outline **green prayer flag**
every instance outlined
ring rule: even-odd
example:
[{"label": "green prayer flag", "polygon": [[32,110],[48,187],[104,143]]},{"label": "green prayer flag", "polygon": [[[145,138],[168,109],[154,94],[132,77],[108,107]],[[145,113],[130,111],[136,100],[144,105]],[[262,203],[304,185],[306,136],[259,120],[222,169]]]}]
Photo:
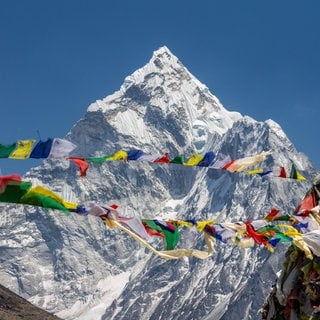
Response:
[{"label": "green prayer flag", "polygon": [[171,159],[170,163],[180,164],[183,165],[184,163],[184,157],[183,155],[180,155],[176,156],[172,161]]},{"label": "green prayer flag", "polygon": [[3,193],[0,193],[0,202],[16,203],[20,203],[21,199],[27,192],[31,187],[31,183],[29,182],[16,182],[12,185],[11,182],[7,184],[5,189]]},{"label": "green prayer flag", "polygon": [[110,156],[106,155],[108,156],[98,157],[91,157],[84,159],[88,162],[90,162],[100,164],[106,161]]},{"label": "green prayer flag", "polygon": [[0,144],[0,158],[8,158],[10,155],[15,149],[17,145],[18,144],[14,143],[10,145],[4,145]]},{"label": "green prayer flag", "polygon": [[161,232],[165,237],[165,250],[173,250],[176,246],[178,243],[180,234],[178,229],[176,226],[175,230],[171,232],[164,227],[160,225],[156,224],[154,220],[143,219],[142,221],[146,223],[151,229]]},{"label": "green prayer flag", "polygon": [[290,175],[290,178],[295,179],[297,179],[297,172],[295,166],[292,164]]},{"label": "green prayer flag", "polygon": [[31,192],[27,193],[22,197],[20,202],[25,204],[43,207],[47,209],[56,209],[64,212],[68,214],[69,214],[69,210],[64,206],[55,200],[49,197]]}]

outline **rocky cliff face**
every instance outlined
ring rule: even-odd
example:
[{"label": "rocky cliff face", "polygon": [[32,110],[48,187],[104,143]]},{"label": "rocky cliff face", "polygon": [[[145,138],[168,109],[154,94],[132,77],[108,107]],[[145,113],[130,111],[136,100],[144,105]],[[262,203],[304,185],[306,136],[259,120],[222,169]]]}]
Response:
[{"label": "rocky cliff face", "polygon": [[[286,247],[280,245],[273,255],[262,248],[242,249],[236,246],[217,243],[215,255],[202,261],[195,258],[167,261],[153,255],[120,231],[109,229],[96,217],[66,216],[58,212],[47,212],[36,208],[1,204],[2,218],[0,240],[0,282],[33,303],[65,319],[254,319],[260,318],[259,312],[282,264]],[[203,153],[210,150],[239,158],[269,150],[274,152],[265,163],[266,168],[290,167],[292,161],[306,177],[312,176],[315,170],[307,158],[296,150],[278,124],[272,121],[258,122],[247,116],[226,110],[206,86],[199,82],[165,46],[154,52],[150,62],[126,78],[120,90],[90,105],[84,117],[73,126],[66,138],[79,146],[75,155],[90,156],[102,156],[123,149],[135,148],[160,153],[180,154]],[[290,214],[308,188],[309,184],[287,179],[269,179],[243,174],[232,174],[216,169],[134,162],[110,162],[90,167],[86,178],[80,178],[76,168],[68,161],[45,160],[42,165],[31,170],[24,178],[34,183],[47,186],[67,199],[80,203],[92,200],[101,204],[118,204],[120,212],[127,216],[192,218],[203,219],[216,217],[222,222],[262,218],[273,206]]]},{"label": "rocky cliff face", "polygon": [[59,320],[59,318],[55,316],[50,314],[43,310],[34,306],[26,300],[17,295],[6,288],[0,285],[0,320],[17,320],[21,319],[28,320]]}]

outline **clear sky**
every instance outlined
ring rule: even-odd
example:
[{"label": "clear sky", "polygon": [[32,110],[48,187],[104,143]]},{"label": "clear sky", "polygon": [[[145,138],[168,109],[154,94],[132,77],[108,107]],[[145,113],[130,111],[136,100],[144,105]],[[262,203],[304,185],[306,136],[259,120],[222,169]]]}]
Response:
[{"label": "clear sky", "polygon": [[[125,77],[148,62],[154,51],[165,44],[188,69],[218,97],[226,109],[250,116],[260,122],[270,118],[278,122],[299,151],[304,152],[316,166],[320,169],[320,149],[318,143],[320,107],[320,0],[270,0],[266,1],[252,0],[164,0],[160,1],[146,0],[124,0],[118,1],[96,0],[2,0],[0,8],[0,72],[1,144],[9,144],[20,139],[58,137],[63,138],[76,122],[84,115],[89,104],[118,90]],[[40,162],[33,160],[0,160],[1,174],[22,173]]]}]

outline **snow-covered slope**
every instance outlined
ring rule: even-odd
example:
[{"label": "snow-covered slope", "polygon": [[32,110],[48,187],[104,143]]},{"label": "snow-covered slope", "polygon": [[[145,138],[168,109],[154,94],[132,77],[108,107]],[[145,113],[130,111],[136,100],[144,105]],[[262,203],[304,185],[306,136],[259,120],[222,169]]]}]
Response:
[{"label": "snow-covered slope", "polygon": [[[217,244],[215,254],[209,259],[202,261],[195,258],[167,261],[153,255],[120,231],[106,228],[96,217],[66,216],[58,212],[47,212],[31,207],[0,205],[2,217],[0,240],[0,282],[37,305],[65,319],[250,319],[259,319],[258,314],[282,264],[285,246],[279,247],[274,255],[261,248],[243,249],[230,245]],[[206,86],[199,82],[165,46],[154,52],[150,62],[126,78],[119,91],[90,105],[84,117],[75,124],[66,138],[79,146],[75,154],[85,156],[101,156],[122,149],[134,148],[161,153],[167,150],[171,155],[201,153],[211,150],[238,158],[272,149],[274,154],[264,163],[269,168],[276,168],[282,165],[290,167],[292,161],[305,176],[309,177],[316,172],[307,157],[297,151],[277,123],[271,120],[258,122],[247,116],[226,110]],[[76,168],[68,161],[45,160],[41,166],[31,170],[24,179],[47,186],[67,199],[81,203],[92,200],[102,204],[118,203],[120,212],[128,216],[194,218],[205,219],[215,217],[221,221],[237,221],[262,217],[274,206],[290,214],[309,187],[308,183],[284,179],[268,179],[242,174],[231,174],[221,170],[134,162],[112,162],[91,166],[86,178],[80,178]]]}]

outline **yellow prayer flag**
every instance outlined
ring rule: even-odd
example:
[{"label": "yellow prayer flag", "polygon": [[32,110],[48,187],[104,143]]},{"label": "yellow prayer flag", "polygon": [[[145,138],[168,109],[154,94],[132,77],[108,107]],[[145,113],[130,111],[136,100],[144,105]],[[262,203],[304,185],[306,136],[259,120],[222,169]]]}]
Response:
[{"label": "yellow prayer flag", "polygon": [[202,161],[204,157],[204,155],[194,154],[192,154],[190,158],[184,163],[184,165],[189,166],[195,166],[199,164],[201,160]]},{"label": "yellow prayer flag", "polygon": [[64,201],[62,197],[48,189],[42,186],[37,186],[32,188],[26,193],[29,194],[37,194],[48,197],[55,200],[56,201],[64,206],[68,209],[76,209],[78,205],[75,203]]},{"label": "yellow prayer flag", "polygon": [[215,223],[215,220],[208,220],[204,221],[199,221],[195,222],[197,223],[197,230],[199,231],[203,231],[206,226],[207,225],[211,225]]},{"label": "yellow prayer flag", "polygon": [[106,159],[107,161],[111,161],[126,160],[128,155],[127,156],[127,152],[122,150],[120,150],[118,151]]},{"label": "yellow prayer flag", "polygon": [[16,149],[10,154],[9,158],[20,159],[24,159],[29,158],[31,152],[35,141],[34,139],[29,139],[31,140],[18,140],[17,143]]},{"label": "yellow prayer flag", "polygon": [[303,176],[297,171],[296,172],[297,176],[297,180],[304,181],[306,181],[306,178]]},{"label": "yellow prayer flag", "polygon": [[253,175],[256,174],[264,172],[263,171],[263,169],[261,168],[257,168],[259,169],[247,170],[246,173],[249,174]]}]

